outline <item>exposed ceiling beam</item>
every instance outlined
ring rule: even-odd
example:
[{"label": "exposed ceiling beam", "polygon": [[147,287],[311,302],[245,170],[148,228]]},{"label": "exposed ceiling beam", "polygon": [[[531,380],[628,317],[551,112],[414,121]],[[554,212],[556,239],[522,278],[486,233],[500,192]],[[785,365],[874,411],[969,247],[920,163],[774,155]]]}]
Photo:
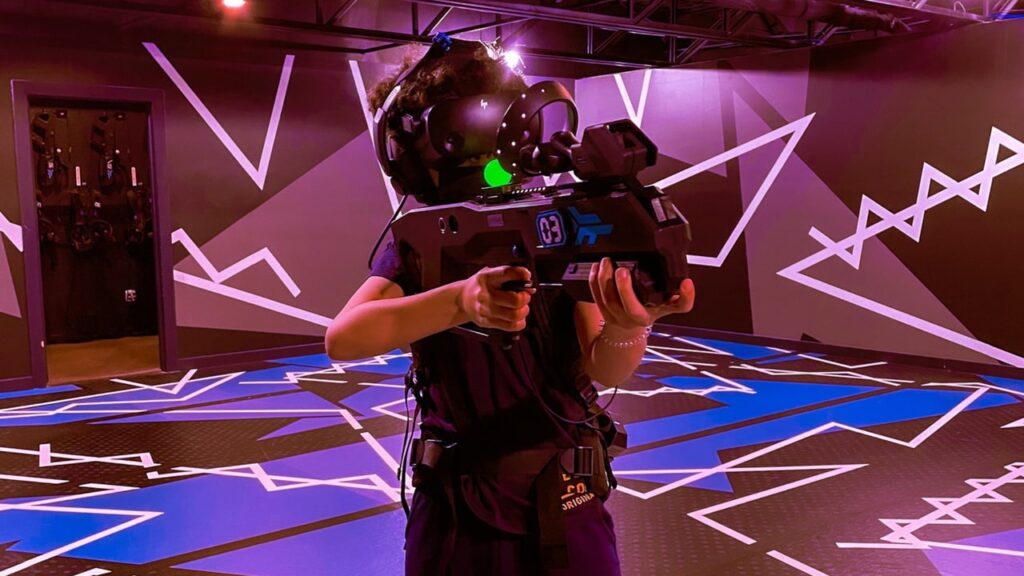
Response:
[{"label": "exposed ceiling beam", "polygon": [[640,23],[647,19],[657,11],[665,2],[665,0],[652,0],[641,12],[635,15],[633,19],[633,23]]},{"label": "exposed ceiling beam", "polygon": [[[714,24],[714,28],[721,28],[723,29],[731,27],[735,31],[742,29],[756,13],[750,12],[740,12],[740,10],[738,15],[734,14],[731,19],[727,8]],[[709,47],[711,40],[696,40],[684,48],[682,52],[675,57],[675,64],[680,66],[688,63],[702,50]]]},{"label": "exposed ceiling beam", "polygon": [[898,17],[927,17],[957,23],[979,23],[989,21],[991,18],[971,13],[942,7],[932,6],[922,3],[919,7],[902,0],[842,0],[840,3],[863,8],[870,8],[882,13],[889,14]]},{"label": "exposed ceiling beam", "polygon": [[[446,7],[441,9],[430,23],[425,27],[420,35],[431,36],[453,9],[454,8]],[[389,43],[364,50],[364,53],[370,53],[398,47],[403,45],[403,43]]]},{"label": "exposed ceiling beam", "polygon": [[326,25],[331,26],[335,25],[339,21],[353,8],[354,8],[358,0],[343,0],[343,2],[326,22]]},{"label": "exposed ceiling beam", "polygon": [[628,18],[605,14],[530,4],[512,1],[486,0],[406,0],[418,3],[452,7],[462,9],[487,13],[532,18],[577,25],[588,25],[613,30],[649,35],[718,40],[725,40],[745,44],[775,47],[792,47],[802,45],[798,42],[772,39],[762,37],[731,35],[722,32],[699,27],[650,21],[636,23]]},{"label": "exposed ceiling beam", "polygon": [[[326,27],[315,23],[266,18],[252,18],[245,22],[237,22],[238,29],[290,32],[307,32],[314,38],[352,38],[406,44],[431,44],[432,36],[341,26]],[[121,13],[154,15],[182,21],[207,22],[221,22],[220,18],[215,15],[199,11],[187,11],[136,1],[121,1],[114,3],[102,0],[44,0],[50,3],[84,6]],[[519,52],[525,56],[559,61],[631,68],[663,66],[666,62],[624,58],[607,58],[579,53],[558,51],[527,47],[520,47]],[[367,50],[314,42],[299,43],[286,40],[286,45],[312,50],[364,54],[376,48]],[[526,18],[512,18],[449,31],[455,34],[521,21]],[[274,37],[268,35],[267,40],[276,41]]]},{"label": "exposed ceiling beam", "polygon": [[[633,23],[638,24],[646,20],[665,4],[665,0],[652,0],[646,7],[633,17]],[[591,51],[597,55],[609,48],[620,40],[627,32],[618,29],[605,39]]]},{"label": "exposed ceiling beam", "polygon": [[[518,23],[528,19],[523,18],[509,18],[496,20],[492,22],[486,22],[444,32],[450,36],[478,32],[506,25]],[[365,53],[370,53],[399,46],[409,42],[407,41],[394,43],[378,46],[365,50]],[[423,33],[419,35],[410,35],[414,38],[431,38],[433,30],[429,30],[425,29]]]},{"label": "exposed ceiling beam", "polygon": [[439,27],[444,20],[451,12],[454,9],[449,7],[443,7],[430,23],[426,26],[422,32],[425,35],[430,35]]},{"label": "exposed ceiling beam", "polygon": [[605,65],[629,68],[650,68],[667,66],[668,62],[633,59],[618,56],[604,57],[593,55],[555,51],[537,48],[529,48],[523,47],[516,49],[523,55],[541,59],[547,59],[585,64]]},{"label": "exposed ceiling beam", "polygon": [[[677,49],[678,38],[674,37],[669,37],[668,50],[670,64],[675,64],[678,52]],[[670,9],[670,17],[669,22],[676,25],[678,16],[678,6],[676,0],[671,0]]]},{"label": "exposed ceiling beam", "polygon": [[817,45],[822,45],[828,42],[831,38],[839,29],[836,25],[827,24],[814,36],[814,43]]},{"label": "exposed ceiling beam", "polygon": [[687,64],[696,54],[698,52],[704,48],[711,41],[705,40],[696,40],[691,42],[691,44],[685,47],[681,53],[675,58],[675,65],[681,66]]},{"label": "exposed ceiling beam", "polygon": [[622,31],[615,31],[594,48],[594,53],[597,54],[601,53],[609,48],[620,40],[627,33]]},{"label": "exposed ceiling beam", "polygon": [[535,20],[528,20],[521,25],[521,26],[511,33],[502,38],[502,44],[505,45],[510,46],[514,45],[516,41],[520,40],[523,36],[539,23],[541,21]]}]

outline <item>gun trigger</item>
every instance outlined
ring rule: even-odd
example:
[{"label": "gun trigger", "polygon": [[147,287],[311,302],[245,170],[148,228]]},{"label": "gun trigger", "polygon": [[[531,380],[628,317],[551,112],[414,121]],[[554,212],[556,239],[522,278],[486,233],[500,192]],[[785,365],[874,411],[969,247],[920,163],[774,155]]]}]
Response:
[{"label": "gun trigger", "polygon": [[506,282],[501,285],[502,290],[518,292],[526,290],[532,287],[532,283],[519,280],[515,280]]}]

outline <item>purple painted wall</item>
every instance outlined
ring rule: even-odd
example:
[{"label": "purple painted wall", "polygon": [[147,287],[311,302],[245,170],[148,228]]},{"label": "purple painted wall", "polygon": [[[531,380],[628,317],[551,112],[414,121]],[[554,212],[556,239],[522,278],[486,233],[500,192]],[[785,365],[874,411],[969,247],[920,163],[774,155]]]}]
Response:
[{"label": "purple painted wall", "polygon": [[[390,70],[388,62],[401,60],[402,50],[375,53],[374,58],[355,64],[347,55],[269,47],[217,37],[185,37],[163,33],[103,33],[93,27],[84,37],[67,26],[67,34],[51,34],[27,20],[21,34],[0,38],[3,66],[0,78],[7,86],[12,79],[80,86],[130,86],[162,90],[166,96],[165,187],[156,193],[170,195],[170,230],[174,253],[175,335],[182,362],[230,360],[234,355],[298,345],[320,346],[325,327],[366,276],[366,257],[394,205],[378,168],[367,129],[363,91]],[[0,194],[0,348],[0,382],[30,375],[24,268],[11,113],[0,117],[0,182],[7,182]],[[10,90],[0,95],[0,107],[11,109]],[[374,17],[387,19],[386,9]]]},{"label": "purple painted wall", "polygon": [[[643,71],[578,81],[576,87],[583,125],[632,115],[661,147],[662,160],[646,179],[664,182],[694,224],[695,276],[701,288],[699,308],[684,321],[698,326],[963,360],[1020,364],[1024,341],[1013,323],[1024,317],[1024,305],[1009,287],[1020,275],[1022,198],[1011,192],[1024,184],[1019,168],[1024,120],[1016,111],[1024,86],[1014,55],[1024,49],[1021,23],[1004,23],[933,36],[772,55],[692,69]],[[360,92],[386,72],[383,64],[366,62],[355,67],[346,56],[243,43],[236,40],[139,32],[115,35],[99,29],[55,35],[28,21],[17,32],[0,39],[4,67],[0,78],[89,86],[131,86],[162,90],[166,96],[166,177],[175,264],[176,336],[183,360],[319,343],[325,325],[364,277],[366,255],[393,206],[372,154]],[[10,114],[0,120],[0,213],[0,381],[29,375],[24,272],[21,230]],[[809,230],[859,248],[857,218],[864,195],[896,213],[915,204],[925,163],[958,181],[979,174],[987,204],[968,193],[931,205],[922,217],[877,226],[872,215],[859,261],[830,254]],[[997,165],[984,169],[993,126],[1007,134]],[[921,224],[921,242],[910,240],[899,228],[915,234]],[[0,107],[12,106],[5,89]],[[933,184],[933,198],[947,187]]]},{"label": "purple painted wall", "polygon": [[792,339],[811,339],[838,345],[952,359],[1024,366],[1024,305],[1017,289],[1024,259],[1024,196],[1024,117],[1019,112],[1024,86],[1018,55],[1024,50],[1024,23],[1008,22],[939,34],[742,59],[692,69],[643,71],[581,80],[576,87],[584,125],[630,114],[659,145],[663,162],[644,177],[665,186],[692,222],[695,237],[692,261],[699,297],[698,309],[680,323]]},{"label": "purple painted wall", "polygon": [[[223,44],[186,45],[172,40],[154,42],[220,128],[213,130],[140,42],[94,46],[89,51],[57,45],[34,45],[31,51],[15,41],[6,40],[4,77],[65,84],[129,86],[163,89],[167,98],[165,188],[156,192],[171,195],[171,225],[175,249],[176,330],[181,358],[268,348],[321,340],[324,320],[335,313],[359,281],[352,272],[365,262],[365,245],[391,211],[379,173],[362,169],[373,161],[353,77],[345,57],[311,53],[296,53],[276,125],[271,124],[285,57],[284,51],[242,49]],[[5,354],[0,363],[0,379],[26,374],[27,352],[22,256],[6,241],[6,260],[0,268],[0,326]],[[0,212],[16,224],[19,208],[13,185],[0,194]],[[14,151],[6,144],[0,159],[0,180],[14,182]],[[242,167],[247,161],[257,166],[265,164],[265,183],[251,177]],[[10,114],[0,120],[0,140],[12,143]],[[249,257],[253,265],[231,268]],[[241,162],[228,149],[237,146]],[[6,95],[0,105],[11,106]]]}]

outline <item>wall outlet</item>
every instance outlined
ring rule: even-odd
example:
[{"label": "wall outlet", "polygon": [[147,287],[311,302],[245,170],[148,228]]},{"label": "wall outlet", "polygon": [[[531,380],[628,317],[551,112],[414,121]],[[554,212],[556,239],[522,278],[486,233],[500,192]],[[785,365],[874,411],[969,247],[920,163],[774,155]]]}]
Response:
[{"label": "wall outlet", "polygon": [[137,298],[137,294],[135,289],[129,289],[124,291],[124,301],[127,303],[132,303],[136,302]]}]

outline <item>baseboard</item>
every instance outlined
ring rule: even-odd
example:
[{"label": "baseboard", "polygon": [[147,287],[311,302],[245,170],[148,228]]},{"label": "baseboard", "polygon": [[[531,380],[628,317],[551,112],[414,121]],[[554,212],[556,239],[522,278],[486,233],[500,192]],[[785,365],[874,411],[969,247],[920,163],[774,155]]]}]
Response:
[{"label": "baseboard", "polygon": [[[321,343],[306,344],[246,351],[242,352],[181,358],[175,366],[169,368],[170,372],[192,369],[227,367],[289,357],[323,353],[325,346]],[[0,392],[9,392],[35,388],[34,378],[31,375],[0,380]],[[146,372],[149,374],[158,372]]]},{"label": "baseboard", "polygon": [[[1004,365],[945,359],[880,350],[875,350],[822,343],[694,327],[667,322],[665,323],[681,330],[686,334],[701,337],[729,340],[761,345],[775,346],[802,352],[820,352],[916,365],[947,370],[986,374],[1024,379],[1024,369]],[[180,358],[173,371],[202,368],[225,367],[288,357],[324,353],[323,343],[314,343],[223,354]],[[0,392],[33,388],[34,384],[31,376],[0,380]]]},{"label": "baseboard", "polygon": [[314,343],[230,353],[179,358],[175,367],[176,371],[202,368],[225,367],[289,357],[325,353],[323,342]]},{"label": "baseboard", "polygon": [[819,352],[852,356],[954,371],[985,374],[1015,378],[1024,378],[1024,369],[1004,365],[946,359],[887,351],[849,347],[832,344],[772,337],[743,333],[692,327],[668,322],[665,323],[681,330],[688,335],[784,348],[802,352]]},{"label": "baseboard", "polygon": [[36,388],[32,375],[24,376],[0,380],[0,392],[10,392]]}]

